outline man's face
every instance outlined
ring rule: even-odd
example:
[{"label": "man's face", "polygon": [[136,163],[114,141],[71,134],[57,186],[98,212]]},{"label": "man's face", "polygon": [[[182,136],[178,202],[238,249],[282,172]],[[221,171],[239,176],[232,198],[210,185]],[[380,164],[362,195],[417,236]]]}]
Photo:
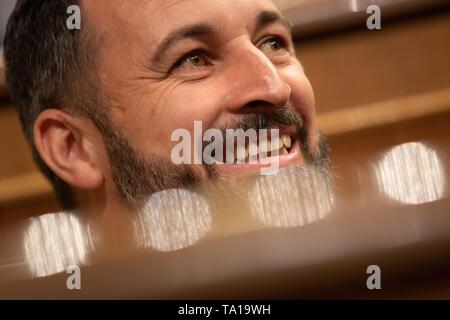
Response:
[{"label": "man's face", "polygon": [[[316,155],[319,151],[319,137],[315,116],[314,93],[295,54],[288,26],[270,0],[157,0],[121,1],[85,1],[85,11],[96,35],[101,38],[99,53],[99,70],[102,93],[108,102],[108,119],[126,139],[141,159],[158,159],[169,164],[172,151],[177,142],[171,141],[172,133],[178,129],[187,129],[194,138],[194,121],[201,121],[203,131],[212,128],[234,128],[251,116],[265,115],[270,121],[270,114],[295,112],[301,119],[306,137],[305,141],[299,140],[295,125],[278,126],[280,133],[291,136],[293,144],[288,153],[279,156],[279,167],[305,164],[305,149]],[[225,178],[241,175],[246,172],[254,172],[258,164],[225,165],[214,165],[212,169],[219,176]],[[209,167],[192,165],[188,168],[203,180],[211,176]]]}]

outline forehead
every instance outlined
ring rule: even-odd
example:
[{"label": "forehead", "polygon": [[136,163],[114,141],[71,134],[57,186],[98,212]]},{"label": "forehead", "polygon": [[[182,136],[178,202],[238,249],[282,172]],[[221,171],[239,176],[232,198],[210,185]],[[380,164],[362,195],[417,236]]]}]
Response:
[{"label": "forehead", "polygon": [[182,27],[188,24],[194,24],[200,22],[205,22],[215,25],[218,30],[227,30],[245,27],[251,27],[257,14],[263,10],[275,10],[276,8],[270,0],[130,0],[126,1],[120,0],[88,0],[83,3],[84,11],[95,30],[103,36],[108,35],[108,38],[133,39],[140,38],[144,40],[156,41],[172,30]]}]

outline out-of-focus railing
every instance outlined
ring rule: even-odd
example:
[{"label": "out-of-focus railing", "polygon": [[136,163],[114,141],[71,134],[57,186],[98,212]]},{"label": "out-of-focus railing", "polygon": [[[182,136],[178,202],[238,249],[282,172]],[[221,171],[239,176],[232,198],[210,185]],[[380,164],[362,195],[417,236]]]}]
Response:
[{"label": "out-of-focus railing", "polygon": [[349,27],[359,24],[364,25],[368,15],[366,11],[370,5],[377,5],[381,8],[383,19],[402,16],[422,11],[446,6],[450,5],[449,1],[445,0],[316,0],[310,1],[306,0],[300,1],[287,1],[279,0],[280,6],[284,11],[286,16],[291,22],[293,26],[293,31],[295,36],[307,36],[327,31],[334,31],[341,28]]}]

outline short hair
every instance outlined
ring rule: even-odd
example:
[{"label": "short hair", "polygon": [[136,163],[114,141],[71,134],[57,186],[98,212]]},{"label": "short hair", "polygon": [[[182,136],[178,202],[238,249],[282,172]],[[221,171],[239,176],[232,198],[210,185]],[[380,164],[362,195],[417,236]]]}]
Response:
[{"label": "short hair", "polygon": [[37,151],[34,144],[33,131],[34,124],[40,113],[49,108],[62,109],[86,113],[91,100],[89,96],[95,93],[88,79],[92,69],[93,60],[89,38],[84,26],[79,30],[69,30],[66,23],[69,16],[66,11],[70,5],[81,5],[81,0],[18,0],[14,10],[8,21],[4,42],[4,51],[6,78],[10,93],[18,112],[24,133],[32,150],[33,157],[38,167],[48,179],[52,185],[58,202],[66,209],[74,208],[76,204],[70,186],[56,175],[44,162]]}]

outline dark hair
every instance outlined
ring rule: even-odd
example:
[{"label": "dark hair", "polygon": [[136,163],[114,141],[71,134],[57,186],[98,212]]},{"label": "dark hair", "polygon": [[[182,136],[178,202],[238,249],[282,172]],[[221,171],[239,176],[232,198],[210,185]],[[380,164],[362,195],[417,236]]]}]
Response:
[{"label": "dark hair", "polygon": [[51,108],[70,110],[76,112],[86,113],[92,97],[88,96],[94,94],[88,75],[92,69],[92,52],[88,50],[90,41],[83,24],[81,30],[69,30],[66,24],[68,19],[67,8],[71,5],[81,5],[81,0],[18,0],[14,10],[8,22],[4,42],[4,52],[7,83],[21,121],[22,127],[32,151],[35,162],[52,184],[58,201],[64,208],[69,209],[76,205],[69,185],[57,176],[44,162],[35,148],[33,137],[33,129],[35,121],[40,113],[46,109]]}]

